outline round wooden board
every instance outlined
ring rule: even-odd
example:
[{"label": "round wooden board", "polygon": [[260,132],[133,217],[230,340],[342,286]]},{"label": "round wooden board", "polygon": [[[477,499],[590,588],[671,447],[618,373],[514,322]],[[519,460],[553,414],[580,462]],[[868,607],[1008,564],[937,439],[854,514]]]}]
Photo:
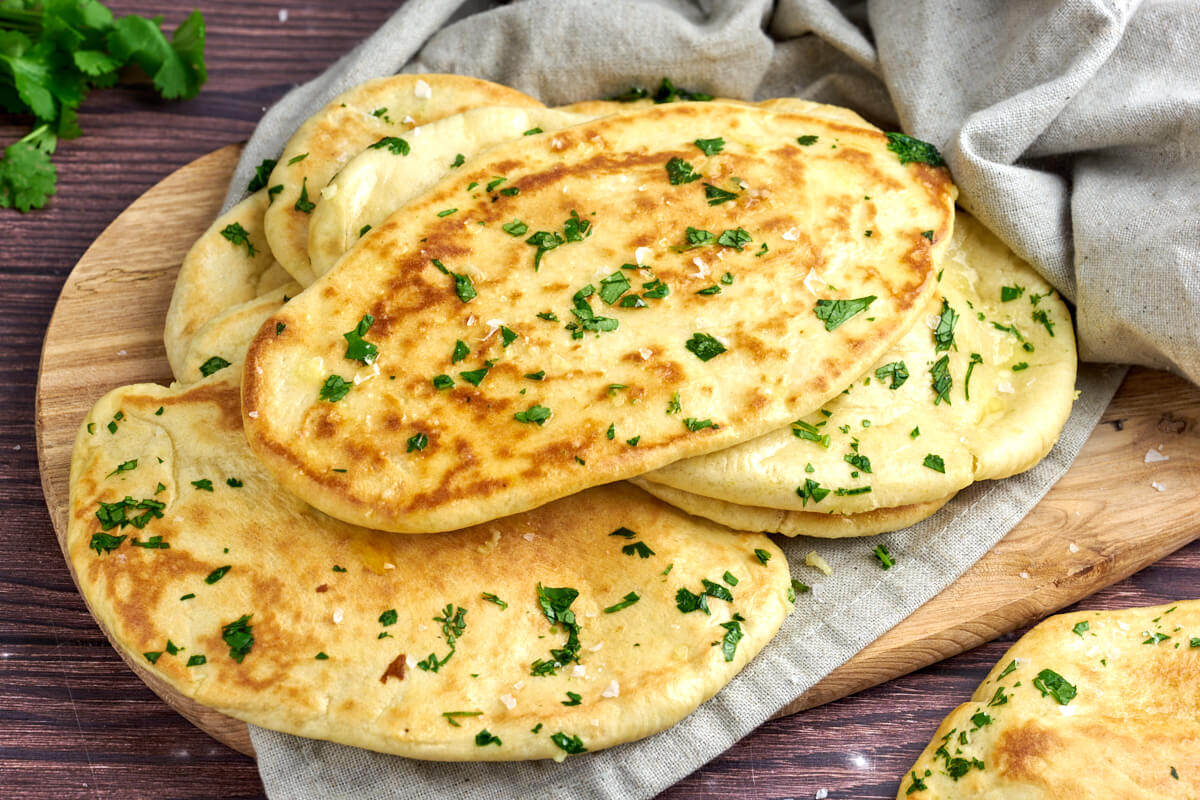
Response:
[{"label": "round wooden board", "polygon": [[[1200,391],[1167,373],[1133,370],[1070,471],[1022,523],[955,583],[780,712],[785,715],[840,698],[959,653],[1032,622],[1129,575],[1200,536]],[[37,389],[37,441],[44,494],[60,544],[64,543],[68,511],[70,456],[77,429],[88,410],[108,390],[131,383],[172,381],[162,341],[163,325],[178,268],[190,245],[214,220],[242,147],[233,144],[190,163],[147,191],[113,222],[83,255],[64,285],[45,337]],[[255,754],[245,724],[185,698],[138,663],[125,658],[131,669],[165,702],[214,738],[248,755]],[[1171,460],[1147,465],[1143,457],[1150,448],[1161,448]],[[1168,486],[1171,494],[1159,494],[1150,487],[1153,480]]]}]

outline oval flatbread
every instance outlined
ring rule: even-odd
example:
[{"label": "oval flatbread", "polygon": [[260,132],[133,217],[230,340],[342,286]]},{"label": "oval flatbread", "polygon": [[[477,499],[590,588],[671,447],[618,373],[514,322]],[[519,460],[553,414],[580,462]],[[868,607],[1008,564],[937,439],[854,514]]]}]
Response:
[{"label": "oval flatbread", "polygon": [[1200,600],[1187,600],[1162,606],[1111,611],[1082,611],[1050,617],[1013,644],[972,697],[949,714],[900,786],[897,800],[934,800],[938,798],[1000,798],[1106,800],[1110,798],[1175,798],[1182,800],[1200,797],[1200,624]]},{"label": "oval flatbread", "polygon": [[757,440],[698,458],[676,463],[645,476],[647,481],[720,502],[705,504],[709,510],[731,504],[713,518],[734,526],[741,508],[851,515],[900,507],[937,507],[973,481],[1006,477],[1032,467],[1050,451],[1071,411],[1077,358],[1070,315],[1065,303],[1037,273],[973,218],[960,212],[939,285],[940,293],[919,322],[845,392],[821,409]]},{"label": "oval flatbread", "polygon": [[192,338],[176,379],[183,384],[195,383],[213,372],[213,359],[232,365],[239,372],[250,342],[258,332],[264,321],[270,317],[289,299],[299,294],[303,288],[289,278],[287,283],[260,296],[232,307],[210,320],[198,329]]},{"label": "oval flatbread", "polygon": [[322,189],[346,162],[368,147],[386,139],[388,147],[402,150],[410,144],[407,139],[416,127],[479,106],[543,107],[540,102],[516,90],[483,80],[456,75],[430,74],[422,75],[398,75],[368,81],[337,96],[302,125],[290,139],[271,174],[268,187],[282,186],[265,216],[266,236],[279,263],[302,285],[307,286],[316,279],[307,256],[310,215],[320,198]]},{"label": "oval flatbread", "polygon": [[940,253],[952,230],[954,190],[945,169],[901,162],[881,133],[813,117],[710,102],[665,106],[498,145],[393,216],[344,257],[337,268],[269,320],[250,347],[245,368],[244,409],[250,446],[286,487],[337,518],[381,529],[411,532],[456,529],[759,436],[819,406],[877,359],[920,315],[933,291]]},{"label": "oval flatbread", "polygon": [[454,533],[415,537],[374,532],[337,522],[283,491],[246,448],[239,409],[239,388],[223,374],[175,391],[148,384],[117,389],[99,401],[80,430],[73,457],[67,551],[79,585],[93,613],[127,658],[189,697],[239,719],[268,728],[416,758],[439,760],[510,760],[560,757],[638,739],[673,725],[730,680],[772,637],[791,608],[786,559],[765,536],[743,536],[677,511],[627,484],[598,488],[530,512]]}]

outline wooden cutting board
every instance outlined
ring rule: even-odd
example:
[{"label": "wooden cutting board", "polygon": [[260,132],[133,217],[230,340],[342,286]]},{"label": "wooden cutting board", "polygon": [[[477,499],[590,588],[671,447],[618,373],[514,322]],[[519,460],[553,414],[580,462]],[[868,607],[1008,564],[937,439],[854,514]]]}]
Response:
[{"label": "wooden cutting board", "polygon": [[[1070,471],[1024,521],[955,583],[780,712],[784,715],[825,703],[939,661],[1034,621],[1127,576],[1200,536],[1200,390],[1164,372],[1133,369]],[[65,283],[45,338],[37,390],[37,437],[44,495],[61,546],[65,539],[71,447],[79,424],[96,399],[114,387],[137,382],[171,382],[161,334],[178,266],[193,241],[215,218],[241,146],[229,146],[184,166],[141,196],[88,249]],[[132,670],[173,708],[214,737],[241,752],[254,755],[245,724],[184,698],[141,665],[127,660]],[[1168,456],[1170,460],[1146,464],[1144,459],[1151,447]]]}]

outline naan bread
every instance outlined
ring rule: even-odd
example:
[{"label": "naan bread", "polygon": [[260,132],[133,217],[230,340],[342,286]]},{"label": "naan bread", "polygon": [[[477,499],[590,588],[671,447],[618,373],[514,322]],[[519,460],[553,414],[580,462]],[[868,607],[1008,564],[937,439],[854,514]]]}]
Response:
[{"label": "naan bread", "polygon": [[[761,530],[762,510],[853,515],[897,507],[923,508],[930,513],[972,481],[1006,477],[1034,466],[1053,447],[1071,411],[1077,358],[1069,310],[1051,287],[981,224],[960,211],[939,286],[941,296],[928,307],[923,319],[841,396],[791,426],[730,449],[676,463],[645,476],[647,481],[712,500],[699,512],[699,501],[686,497],[684,507],[736,528]],[[944,315],[942,298],[957,318],[950,349],[938,351],[936,330]],[[952,384],[939,403],[932,372],[944,356]],[[908,376],[897,388],[889,370],[901,363]],[[977,353],[983,363],[970,364]]]},{"label": "naan bread", "polygon": [[344,92],[307,120],[287,143],[268,182],[268,187],[283,186],[266,213],[266,235],[277,260],[304,287],[315,281],[307,250],[311,208],[305,204],[317,204],[328,181],[354,156],[387,136],[407,139],[416,127],[475,107],[499,105],[540,109],[542,103],[520,92],[488,81],[456,75],[431,74],[423,75],[399,75],[371,80]]},{"label": "naan bread", "polygon": [[[625,484],[598,488],[530,512],[458,532],[420,537],[395,536],[338,523],[282,490],[247,449],[242,432],[238,385],[221,374],[175,391],[148,384],[117,389],[98,402],[78,435],[72,463],[68,555],[88,606],[125,655],[184,694],[236,718],[274,729],[427,760],[509,760],[559,757],[578,747],[597,750],[654,733],[680,720],[732,678],[776,632],[788,611],[789,574],[783,553],[764,536],[746,537],[684,514]],[[578,590],[578,597],[553,626],[539,604],[538,587]],[[553,669],[552,650],[567,648],[571,625],[577,625],[578,660]],[[680,612],[678,592],[704,593],[712,580],[704,611]],[[485,730],[500,741],[482,745],[477,737]]]},{"label": "naan bread", "polygon": [[267,192],[263,190],[251,195],[218,218],[189,250],[180,268],[166,319],[164,341],[168,361],[177,379],[184,380],[184,361],[192,337],[201,326],[229,308],[252,299],[284,283],[289,278],[274,261],[263,230],[263,216],[268,204]]},{"label": "naan bread", "polygon": [[842,538],[870,536],[909,527],[933,515],[954,496],[950,495],[940,499],[891,508],[882,508],[851,514],[837,514],[775,509],[734,504],[677,489],[640,478],[630,478],[631,482],[658,498],[692,515],[712,520],[736,530],[777,533],[789,536],[808,536],[822,538]]},{"label": "naan bread", "polygon": [[[873,362],[924,312],[953,222],[954,188],[945,169],[900,162],[881,133],[812,117],[710,103],[663,106],[497,146],[397,213],[344,257],[338,267],[268,321],[248,350],[243,412],[251,447],[286,487],[335,517],[380,529],[409,532],[456,529],[759,436],[821,405]],[[688,228],[707,230],[715,241],[686,251]],[[693,140],[722,137],[723,149],[707,156]]]},{"label": "naan bread", "polygon": [[401,155],[384,148],[365,150],[356,156],[330,181],[312,214],[308,235],[308,250],[313,274],[318,277],[329,271],[337,260],[359,240],[365,231],[377,226],[405,203],[433,186],[448,173],[487,148],[535,130],[551,131],[588,121],[593,117],[548,109],[503,107],[480,107],[434,121],[411,132],[409,154]]},{"label": "naan bread", "polygon": [[1115,611],[1085,611],[1051,617],[1026,634],[1008,651],[972,696],[947,717],[900,786],[897,800],[932,800],[936,798],[1020,798],[1024,800],[1111,800],[1115,798],[1200,798],[1200,600],[1190,600],[1163,606]]},{"label": "naan bread", "polygon": [[240,370],[248,347],[265,320],[271,316],[289,299],[299,294],[303,288],[289,278],[287,283],[256,298],[234,306],[210,320],[199,328],[191,339],[181,367],[181,371],[176,373],[176,380],[183,384],[195,383],[205,377],[204,368],[215,357],[231,365],[236,364],[235,370]]}]

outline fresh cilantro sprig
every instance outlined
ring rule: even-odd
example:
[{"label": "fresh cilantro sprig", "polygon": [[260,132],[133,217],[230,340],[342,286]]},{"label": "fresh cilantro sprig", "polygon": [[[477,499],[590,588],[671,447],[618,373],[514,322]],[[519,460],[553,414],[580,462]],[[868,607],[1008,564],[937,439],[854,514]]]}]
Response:
[{"label": "fresh cilantro sprig", "polygon": [[0,5],[0,108],[13,113],[28,113],[36,120],[30,133],[5,148],[0,164],[0,206],[24,212],[44,206],[55,191],[57,172],[50,160],[60,138],[71,139],[81,135],[76,112],[91,88],[111,86],[118,82],[120,69],[135,64],[149,76],[164,99],[187,99],[195,96],[207,78],[204,60],[205,23],[200,11],[195,11],[177,27],[169,42],[161,29],[161,20],[132,15],[117,19],[99,0],[9,0]]}]

